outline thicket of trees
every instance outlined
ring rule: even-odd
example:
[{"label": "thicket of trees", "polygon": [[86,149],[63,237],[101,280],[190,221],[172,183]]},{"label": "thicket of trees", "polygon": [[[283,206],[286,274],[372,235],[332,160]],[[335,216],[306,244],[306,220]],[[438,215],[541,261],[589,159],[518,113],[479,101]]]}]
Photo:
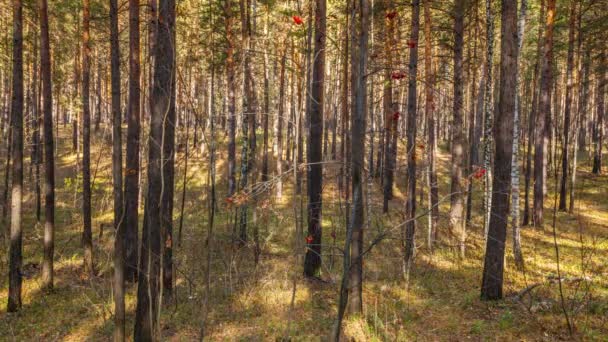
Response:
[{"label": "thicket of trees", "polygon": [[[251,245],[257,265],[261,251],[259,232],[255,220],[262,195],[277,197],[293,196],[296,247],[303,276],[322,281],[328,242],[337,238],[323,229],[323,191],[334,182],[340,199],[346,203],[342,277],[333,339],[339,340],[343,315],[363,312],[364,256],[397,230],[402,243],[402,274],[408,281],[418,245],[431,251],[441,243],[453,245],[464,259],[472,216],[482,216],[486,240],[481,297],[486,300],[503,299],[504,265],[508,229],[512,229],[516,267],[523,269],[521,226],[544,229],[549,176],[559,180],[559,210],[572,213],[577,192],[577,155],[589,154],[595,175],[602,172],[608,68],[607,1],[505,0],[349,0],[345,1],[307,0],[280,1],[262,0],[109,0],[10,0],[0,5],[0,130],[7,154],[2,155],[5,175],[2,197],[4,230],[10,257],[8,312],[21,310],[24,192],[33,189],[37,221],[44,220],[42,286],[53,288],[55,216],[55,159],[59,129],[71,131],[76,170],[75,199],[81,206],[84,273],[96,275],[93,228],[96,162],[91,153],[91,135],[101,135],[100,126],[111,132],[114,243],[115,341],[125,340],[125,285],[138,283],[134,335],[136,341],[159,340],[162,303],[171,299],[176,275],[173,252],[181,241],[189,152],[200,148],[208,157],[201,163],[210,174],[208,226],[207,248],[212,248],[214,214],[221,203],[231,212],[232,240],[237,249]],[[375,236],[368,231],[373,186],[378,186],[384,214],[404,213],[402,223]],[[438,149],[450,151],[449,193],[439,193]],[[185,158],[182,188],[176,190],[177,158]],[[395,199],[394,188],[405,183],[404,203]],[[216,173],[217,160],[226,162],[226,172]],[[449,217],[448,225],[439,225],[441,215]],[[327,172],[338,163],[337,176]],[[439,208],[445,201],[449,209],[443,214]],[[293,194],[285,184],[294,181]],[[35,185],[24,187],[24,177]],[[175,232],[176,213],[181,215]]]}]

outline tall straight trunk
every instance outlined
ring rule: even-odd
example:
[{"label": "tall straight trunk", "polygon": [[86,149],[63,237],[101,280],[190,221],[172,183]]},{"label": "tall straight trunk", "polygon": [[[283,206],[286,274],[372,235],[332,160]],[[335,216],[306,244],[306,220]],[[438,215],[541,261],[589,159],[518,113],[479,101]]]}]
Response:
[{"label": "tall straight trunk", "polygon": [[367,62],[369,15],[369,0],[354,0],[352,6],[351,13],[351,94],[352,98],[351,105],[352,110],[351,121],[351,166],[353,203],[349,220],[351,233],[351,243],[350,256],[344,256],[350,260],[348,269],[350,273],[349,282],[349,312],[353,314],[361,314],[363,309],[362,289],[363,285],[363,252],[364,248],[363,241],[364,216],[363,187],[365,155],[366,118],[367,100]]},{"label": "tall straight trunk", "polygon": [[436,162],[436,127],[435,120],[436,116],[434,95],[435,77],[435,71],[433,63],[432,48],[432,40],[431,1],[426,1],[424,5],[424,27],[425,43],[424,56],[425,78],[425,114],[427,122],[428,145],[427,149],[428,153],[428,177],[430,213],[429,218],[429,225],[427,237],[428,248],[432,250],[435,241],[437,237],[437,225],[439,216],[438,195],[438,188]]},{"label": "tall straight trunk", "polygon": [[392,165],[393,158],[392,157],[393,153],[392,148],[393,135],[397,133],[393,129],[397,126],[392,122],[398,120],[399,116],[393,102],[393,90],[391,78],[392,74],[392,51],[395,45],[394,34],[394,6],[392,0],[386,0],[385,6],[387,21],[386,19],[384,40],[387,68],[386,66],[383,97],[384,115],[383,168],[382,166],[383,180],[383,213],[387,213],[389,201],[393,196],[393,179],[394,165]]},{"label": "tall straight trunk", "polygon": [[463,172],[464,138],[463,129],[463,91],[464,87],[463,76],[463,45],[464,23],[465,0],[456,0],[454,7],[454,72],[453,95],[453,112],[451,154],[451,185],[450,218],[451,227],[452,231],[458,234],[460,254],[464,258],[465,250],[465,240],[466,234],[463,222],[463,212],[464,208],[463,197],[463,193],[464,189],[462,184]]},{"label": "tall straight trunk", "polygon": [[140,38],[139,25],[140,19],[139,0],[130,0],[129,7],[129,91],[127,115],[127,126],[126,167],[124,191],[124,236],[125,280],[132,282],[137,279],[138,216],[139,198],[139,185],[140,165],[139,161],[140,147],[140,109],[140,75]]},{"label": "tall straight trunk", "polygon": [[9,263],[9,286],[7,312],[16,312],[20,310],[22,305],[21,297],[22,277],[21,269],[22,265],[22,225],[23,173],[23,111],[24,101],[23,66],[23,10],[21,0],[13,0],[13,45],[12,68],[13,73],[12,80],[11,120],[12,132],[12,168],[11,209]]},{"label": "tall straight trunk", "polygon": [[39,11],[41,48],[41,70],[42,92],[42,102],[45,166],[45,177],[44,186],[45,208],[44,245],[44,255],[42,269],[42,277],[43,287],[49,289],[53,287],[53,270],[55,211],[55,191],[54,168],[54,149],[52,111],[52,85],[51,76],[49,32],[47,4],[47,0],[38,0]]},{"label": "tall straight trunk", "polygon": [[164,144],[170,143],[167,132],[175,119],[175,58],[174,51],[176,0],[162,0],[159,4],[159,18],[157,30],[157,40],[155,46],[154,84],[151,96],[151,107],[150,130],[148,154],[148,190],[144,213],[144,220],[140,258],[140,270],[138,278],[137,300],[134,341],[148,341],[160,339],[159,322],[159,309],[162,298],[159,294],[161,287],[161,263],[165,261],[160,259],[165,257],[161,245],[166,245],[171,243],[165,234],[167,229],[166,209],[169,189],[165,188],[166,184],[163,178],[168,177],[164,164],[173,161],[165,159]]},{"label": "tall straight trunk", "polygon": [[[579,128],[578,135],[578,139],[583,139],[582,132],[586,130],[583,126],[587,124],[583,119],[588,108],[589,90],[589,75],[591,59],[591,53],[590,49],[585,49],[584,56],[580,56],[581,60],[581,70],[579,72],[580,84],[578,108],[577,107],[578,115],[578,124]],[[570,192],[570,196],[569,213],[574,213],[574,206],[576,182],[577,164],[577,149],[580,153],[580,143],[578,146],[574,143],[573,150],[573,164],[571,185]],[[579,51],[580,49],[582,32],[580,30],[581,21],[579,19]]]},{"label": "tall straight trunk", "polygon": [[486,0],[486,59],[485,63],[486,69],[485,73],[484,106],[484,121],[483,144],[483,170],[485,171],[484,180],[483,208],[484,220],[484,236],[487,236],[489,226],[492,188],[490,183],[491,175],[490,169],[492,156],[492,137],[493,115],[494,108],[492,95],[494,46],[494,19],[491,6],[492,0]]},{"label": "tall straight trunk", "polygon": [[598,60],[598,65],[597,72],[598,76],[596,94],[596,115],[594,125],[593,134],[594,152],[592,173],[600,175],[602,172],[602,153],[604,129],[605,93],[606,85],[608,82],[608,65],[605,47],[600,53]]},{"label": "tall straight trunk", "polygon": [[287,46],[283,50],[280,66],[279,86],[278,113],[276,129],[276,150],[277,154],[276,165],[276,176],[278,177],[276,187],[276,194],[277,198],[282,198],[282,183],[281,176],[283,172],[283,126],[285,110],[284,111],[285,106],[286,72],[286,60]]},{"label": "tall straight trunk", "polygon": [[341,163],[340,168],[340,173],[338,181],[338,185],[342,196],[345,198],[347,202],[350,194],[349,184],[347,175],[349,172],[349,166],[348,159],[350,144],[348,130],[349,132],[349,117],[348,98],[349,62],[349,45],[350,47],[348,24],[350,20],[349,15],[350,17],[349,8],[353,6],[347,0],[346,7],[346,24],[343,33],[342,60],[342,76],[340,93],[341,111],[341,131],[342,133],[340,159]]},{"label": "tall straight trunk", "polygon": [[[534,144],[536,123],[539,103],[538,98],[540,95],[540,88],[537,81],[539,79],[540,67],[540,62],[542,51],[542,46],[543,32],[542,25],[539,24],[537,43],[537,56],[534,68],[534,78],[532,92],[532,101],[531,110],[528,119],[528,138],[526,158],[524,196],[524,209],[522,225],[526,226],[530,224],[531,220],[530,207],[530,189],[532,174],[532,145]],[[539,22],[542,22],[544,17],[545,5],[545,0],[541,0],[541,5],[539,17]]]},{"label": "tall straight trunk", "polygon": [[124,284],[125,274],[125,241],[123,209],[122,166],[122,136],[121,131],[122,115],[121,116],[120,53],[118,23],[118,9],[117,0],[110,0],[110,33],[111,55],[111,96],[113,152],[112,157],[112,169],[114,204],[114,227],[115,231],[114,252],[114,308],[115,312],[114,319],[114,341],[125,341],[125,288]]},{"label": "tall straight trunk", "polygon": [[[478,60],[477,56],[478,26],[478,5],[476,0],[475,5],[473,23],[474,27],[473,42],[473,54],[472,59],[469,64],[470,91],[468,121],[468,138],[469,150],[467,168],[467,173],[468,175],[472,174],[474,169],[477,165],[478,161],[477,145],[475,138],[476,129],[480,124],[480,122],[476,120],[476,112],[477,108],[476,103],[476,93],[478,92],[476,88],[477,76],[477,67],[473,64]],[[466,200],[466,213],[465,218],[467,226],[471,219],[472,210],[473,186],[474,182],[469,182],[468,185]],[[480,95],[483,92],[479,91]],[[468,57],[470,59],[470,53]]]},{"label": "tall straight trunk", "polygon": [[545,191],[545,178],[547,163],[547,154],[549,123],[551,116],[551,90],[553,82],[552,68],[553,62],[553,31],[555,16],[556,0],[547,0],[545,31],[543,53],[541,64],[541,70],[539,108],[536,120],[535,145],[534,168],[534,224],[537,228],[543,226],[544,195]]},{"label": "tall straight trunk", "polygon": [[412,7],[412,13],[411,32],[409,42],[410,51],[409,62],[407,113],[407,188],[406,201],[405,248],[404,256],[405,262],[405,273],[406,279],[409,279],[409,274],[415,250],[415,243],[414,239],[416,220],[415,222],[416,208],[416,170],[417,148],[416,144],[417,126],[417,76],[418,44],[420,24],[419,22],[420,12],[420,0],[413,0],[411,5]]},{"label": "tall straight trunk", "polygon": [[228,111],[227,116],[229,144],[228,145],[228,197],[232,196],[236,190],[236,180],[235,176],[236,170],[236,119],[235,76],[234,43],[233,22],[234,18],[232,17],[231,0],[226,0],[224,6],[226,39],[228,44],[226,52],[226,63],[227,95],[227,102]]},{"label": "tall straight trunk", "polygon": [[312,78],[311,91],[311,100],[308,114],[309,130],[307,154],[308,172],[307,176],[308,190],[308,229],[307,250],[304,262],[304,274],[308,277],[319,276],[321,264],[321,250],[322,228],[321,224],[322,206],[322,179],[323,175],[322,160],[322,144],[324,97],[325,57],[326,29],[326,0],[315,0],[315,16],[314,25],[315,29]]},{"label": "tall straight trunk", "polygon": [[[265,47],[264,52],[264,62],[263,66],[264,74],[264,89],[263,93],[264,99],[262,120],[263,132],[262,160],[261,181],[264,182],[269,181],[268,166],[268,151],[269,129],[270,101],[270,90],[268,58],[268,47]],[[268,18],[265,22],[265,32],[268,36],[267,29],[268,31]]]},{"label": "tall straight trunk", "polygon": [[524,263],[521,247],[520,224],[519,213],[520,215],[520,197],[519,180],[520,176],[519,169],[519,150],[520,128],[520,119],[522,112],[521,98],[519,94],[520,88],[520,79],[519,64],[520,52],[522,48],[525,30],[525,25],[527,6],[527,0],[522,0],[520,7],[520,13],[517,22],[517,49],[516,56],[517,60],[515,74],[515,106],[513,122],[513,139],[511,173],[511,198],[512,202],[511,217],[513,236],[513,252],[516,266],[522,271]]},{"label": "tall straight trunk", "polygon": [[509,196],[511,189],[511,174],[510,170],[512,165],[514,118],[516,109],[517,72],[513,72],[518,67],[518,51],[517,2],[509,0],[503,0],[501,8],[501,53],[499,99],[498,110],[493,131],[496,143],[493,179],[493,186],[491,214],[488,236],[486,240],[486,251],[481,291],[481,298],[487,300],[501,299],[503,295],[504,254],[509,213]]},{"label": "tall straight trunk", "polygon": [[572,2],[571,4],[569,26],[567,58],[566,81],[565,109],[564,111],[562,153],[562,170],[560,188],[559,211],[566,211],[567,207],[567,188],[569,168],[569,143],[571,127],[570,128],[572,103],[574,58],[574,52],[576,16],[576,10],[577,2]]},{"label": "tall straight trunk", "polygon": [[92,224],[91,221],[91,174],[90,169],[91,165],[90,140],[90,55],[90,0],[83,0],[82,54],[82,136],[83,140],[82,147],[83,154],[82,165],[83,187],[82,192],[83,228],[82,241],[84,249],[84,264],[85,272],[94,274],[93,257]]},{"label": "tall straight trunk", "polygon": [[31,85],[32,91],[32,117],[30,121],[32,128],[31,142],[32,146],[31,153],[31,164],[34,168],[35,208],[36,220],[39,224],[41,216],[40,166],[42,156],[40,150],[42,147],[40,143],[40,123],[39,104],[40,102],[38,90],[39,86],[38,75],[38,40],[35,40],[34,45],[32,79]]},{"label": "tall straight trunk", "polygon": [[[102,72],[101,63],[97,62],[97,70],[96,74],[97,77],[95,89],[96,93],[95,98],[96,98],[96,102],[94,127],[94,131],[97,133],[99,130],[101,120],[101,76]],[[99,58],[98,54],[96,52],[96,57]]]}]

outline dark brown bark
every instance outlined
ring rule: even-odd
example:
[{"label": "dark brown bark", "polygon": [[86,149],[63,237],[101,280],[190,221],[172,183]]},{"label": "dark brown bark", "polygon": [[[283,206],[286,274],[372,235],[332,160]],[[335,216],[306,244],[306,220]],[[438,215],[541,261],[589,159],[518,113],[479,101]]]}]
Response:
[{"label": "dark brown bark", "polygon": [[599,54],[597,72],[598,76],[596,94],[596,114],[595,121],[593,124],[593,137],[594,151],[592,172],[598,175],[602,173],[602,154],[604,130],[605,93],[606,85],[608,82],[608,64],[605,47]]},{"label": "dark brown bark", "polygon": [[39,7],[41,60],[42,103],[44,145],[45,180],[44,185],[45,209],[44,244],[44,255],[42,269],[42,277],[43,287],[49,289],[53,287],[53,278],[54,274],[53,270],[55,214],[54,145],[53,135],[52,108],[52,92],[51,69],[47,0],[38,0]]},{"label": "dark brown bark", "polygon": [[307,250],[304,263],[304,274],[309,277],[318,276],[321,268],[321,248],[322,228],[321,224],[322,204],[322,180],[323,176],[322,157],[322,144],[324,97],[325,55],[326,29],[326,0],[316,0],[314,25],[315,29],[312,78],[311,90],[311,100],[308,114],[309,130],[307,154],[308,172],[307,176],[308,182],[308,234],[311,241],[307,243]]},{"label": "dark brown bark", "polygon": [[462,184],[463,174],[464,150],[463,113],[463,92],[464,88],[463,73],[463,45],[465,0],[456,0],[454,11],[454,57],[453,110],[452,133],[451,154],[451,183],[450,220],[452,232],[458,233],[460,254],[464,257],[465,249],[465,234],[463,222],[464,207],[463,196],[464,188]]},{"label": "dark brown bark", "polygon": [[24,96],[23,71],[23,10],[21,0],[12,0],[13,12],[13,45],[12,68],[13,73],[12,80],[11,118],[12,136],[12,171],[10,239],[9,252],[9,286],[7,312],[15,312],[20,310],[22,305],[21,297],[22,277],[21,269],[22,265],[22,209],[23,187],[23,118]]},{"label": "dark brown bark", "polygon": [[236,190],[236,181],[235,177],[236,169],[236,129],[235,80],[234,44],[233,21],[231,4],[231,0],[227,0],[224,5],[226,38],[228,45],[226,52],[226,60],[227,96],[227,103],[228,110],[227,117],[229,142],[228,145],[228,197],[232,196]]},{"label": "dark brown bark", "polygon": [[506,236],[509,214],[509,199],[511,188],[511,176],[513,133],[516,96],[516,73],[512,71],[517,69],[518,52],[517,37],[517,2],[509,0],[503,0],[501,8],[502,23],[501,28],[501,53],[499,99],[498,109],[493,130],[495,141],[495,152],[494,169],[492,183],[492,202],[488,236],[486,240],[486,250],[481,291],[481,298],[487,300],[501,299],[503,295],[502,289],[503,285],[504,257]]},{"label": "dark brown bark", "polygon": [[82,242],[84,249],[84,267],[86,273],[94,274],[92,230],[91,215],[92,210],[91,203],[91,174],[90,170],[91,164],[90,141],[90,124],[91,119],[90,114],[90,17],[90,0],[83,0],[82,55],[82,137],[83,141],[82,145],[83,157],[82,155],[83,198],[82,202],[83,218],[83,227]]},{"label": "dark brown bark", "polygon": [[566,86],[565,105],[563,127],[562,158],[562,168],[560,188],[559,211],[566,211],[567,193],[567,188],[569,169],[569,150],[570,132],[573,127],[570,127],[573,89],[574,49],[576,22],[576,11],[577,3],[573,1],[571,4],[569,26],[566,77]]},{"label": "dark brown bark", "polygon": [[426,1],[424,7],[424,24],[425,46],[424,56],[425,78],[425,112],[427,123],[428,142],[427,140],[428,161],[429,204],[431,208],[429,220],[429,227],[427,239],[428,247],[432,250],[435,241],[437,237],[437,225],[439,217],[437,172],[436,167],[436,149],[437,144],[436,140],[435,107],[434,91],[435,81],[435,72],[433,64],[431,32],[432,32],[431,11],[431,1]]},{"label": "dark brown bark", "polygon": [[140,67],[140,38],[139,25],[140,19],[139,0],[130,0],[129,7],[129,91],[127,117],[126,169],[124,183],[124,233],[125,280],[131,282],[136,281],[137,275],[138,222],[140,162],[139,164],[141,119],[140,96],[140,78],[141,74]]},{"label": "dark brown bark", "polygon": [[[395,18],[386,20],[384,41],[387,67],[385,73],[385,78],[383,98],[384,113],[383,168],[382,166],[383,178],[383,213],[387,213],[389,200],[393,198],[393,178],[394,168],[392,155],[396,152],[393,149],[393,137],[396,133],[396,122],[399,118],[395,104],[393,102],[393,91],[391,78],[393,61],[392,60],[392,51],[395,45],[394,32],[394,22]],[[388,16],[394,12],[392,0],[386,0],[385,9]]]},{"label": "dark brown bark", "polygon": [[110,33],[111,55],[111,97],[113,149],[112,160],[113,193],[114,199],[114,227],[115,231],[114,252],[114,325],[114,342],[125,341],[125,287],[124,283],[125,275],[125,243],[124,239],[125,235],[124,231],[122,173],[122,138],[121,129],[122,117],[121,112],[120,55],[118,23],[118,11],[117,0],[110,0]]},{"label": "dark brown bark", "polygon": [[538,114],[536,120],[534,168],[534,225],[539,228],[543,226],[544,197],[545,187],[547,160],[547,150],[550,125],[551,111],[551,90],[553,82],[552,68],[553,62],[553,29],[555,17],[556,0],[547,0],[545,31],[543,53],[541,65],[541,72]]},{"label": "dark brown bark", "polygon": [[164,165],[173,161],[165,160],[166,152],[159,141],[169,142],[168,131],[173,124],[175,117],[175,64],[174,45],[175,23],[175,0],[165,0],[159,2],[159,18],[157,30],[157,39],[155,47],[154,84],[151,96],[151,105],[150,132],[148,144],[148,190],[144,212],[144,220],[140,258],[140,270],[138,278],[137,304],[134,337],[134,341],[150,341],[160,339],[158,327],[159,291],[161,284],[160,274],[161,260],[165,256],[163,248],[172,241],[166,240],[167,222],[166,213],[167,199],[173,200],[172,193],[170,199],[166,194],[169,190],[163,182],[163,178],[168,176]]},{"label": "dark brown bark", "polygon": [[416,145],[417,125],[417,98],[418,44],[420,24],[419,20],[420,14],[420,0],[413,0],[411,5],[412,7],[412,14],[411,31],[409,40],[410,44],[409,69],[407,111],[407,186],[405,212],[406,212],[404,261],[405,263],[405,273],[406,279],[409,279],[409,275],[415,251],[415,243],[414,239],[416,220],[415,222],[416,208],[416,162],[418,149]]}]

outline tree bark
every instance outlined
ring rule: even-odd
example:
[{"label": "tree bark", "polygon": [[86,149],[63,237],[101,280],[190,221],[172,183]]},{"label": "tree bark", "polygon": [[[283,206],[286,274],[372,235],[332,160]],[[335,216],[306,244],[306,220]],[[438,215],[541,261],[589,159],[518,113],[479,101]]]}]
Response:
[{"label": "tree bark", "polygon": [[16,312],[20,310],[22,305],[21,297],[22,277],[21,269],[22,265],[22,210],[23,188],[23,116],[24,96],[23,73],[23,9],[21,0],[12,0],[13,12],[13,45],[12,68],[13,73],[12,80],[11,118],[12,136],[12,156],[11,211],[9,257],[9,286],[7,312]]},{"label": "tree bark", "polygon": [[321,224],[322,206],[322,180],[323,176],[322,159],[322,144],[324,97],[325,57],[326,27],[326,0],[316,0],[314,25],[315,29],[312,78],[311,86],[312,90],[310,106],[308,115],[309,125],[309,132],[307,154],[308,172],[307,176],[308,182],[308,233],[307,250],[304,262],[304,274],[308,277],[319,276],[321,265],[321,248],[322,228]]},{"label": "tree bark", "polygon": [[417,148],[416,144],[417,126],[417,76],[418,44],[420,24],[419,22],[420,10],[420,0],[413,0],[411,5],[412,7],[412,13],[411,32],[409,40],[410,53],[409,60],[409,68],[408,93],[407,108],[408,112],[407,117],[407,186],[405,216],[406,221],[405,228],[405,248],[404,255],[406,280],[409,280],[409,275],[415,251],[415,243],[414,238],[416,222],[415,220],[416,212],[416,172]]},{"label": "tree bark", "polygon": [[501,299],[503,295],[502,289],[503,285],[504,254],[509,213],[509,196],[511,189],[511,168],[512,164],[514,116],[516,109],[516,86],[517,78],[516,74],[518,54],[517,2],[509,0],[503,0],[501,8],[502,23],[501,28],[501,53],[499,98],[498,111],[493,131],[495,138],[495,155],[493,179],[493,186],[491,214],[488,236],[486,240],[486,251],[481,291],[481,298],[485,300],[494,300]]},{"label": "tree bark", "polygon": [[462,184],[463,172],[464,139],[463,128],[463,90],[464,86],[463,77],[463,44],[464,24],[465,0],[456,0],[454,10],[454,58],[453,109],[452,135],[451,152],[451,182],[450,221],[452,231],[458,234],[460,255],[464,258],[466,232],[463,223],[463,212],[464,208],[463,197],[463,193],[464,189]]},{"label": "tree bark", "polygon": [[82,55],[82,135],[83,141],[82,146],[83,154],[82,165],[83,187],[82,191],[83,195],[82,203],[83,217],[83,228],[82,241],[84,249],[84,267],[86,273],[94,274],[93,255],[92,227],[91,218],[92,214],[91,199],[91,179],[90,164],[91,160],[90,145],[90,124],[91,119],[90,114],[90,20],[90,0],[83,0]]},{"label": "tree bark", "polygon": [[544,199],[547,162],[547,152],[549,129],[549,124],[551,116],[551,90],[553,82],[552,66],[553,64],[553,29],[555,17],[556,0],[547,0],[545,31],[543,53],[541,64],[541,70],[539,108],[536,123],[535,145],[534,168],[534,225],[539,228],[542,228],[543,224]]},{"label": "tree bark", "polygon": [[603,137],[604,133],[605,89],[608,82],[608,66],[605,47],[600,53],[598,63],[597,71],[598,77],[596,95],[596,115],[593,130],[594,135],[593,137],[594,149],[593,166],[592,173],[598,175],[602,173],[602,159]]}]

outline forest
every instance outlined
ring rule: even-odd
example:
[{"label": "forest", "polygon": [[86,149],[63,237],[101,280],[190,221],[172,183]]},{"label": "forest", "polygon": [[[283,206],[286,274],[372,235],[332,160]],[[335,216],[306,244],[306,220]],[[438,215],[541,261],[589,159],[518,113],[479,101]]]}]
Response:
[{"label": "forest", "polygon": [[608,95],[608,0],[0,0],[0,341],[608,341],[608,196],[606,99]]}]

